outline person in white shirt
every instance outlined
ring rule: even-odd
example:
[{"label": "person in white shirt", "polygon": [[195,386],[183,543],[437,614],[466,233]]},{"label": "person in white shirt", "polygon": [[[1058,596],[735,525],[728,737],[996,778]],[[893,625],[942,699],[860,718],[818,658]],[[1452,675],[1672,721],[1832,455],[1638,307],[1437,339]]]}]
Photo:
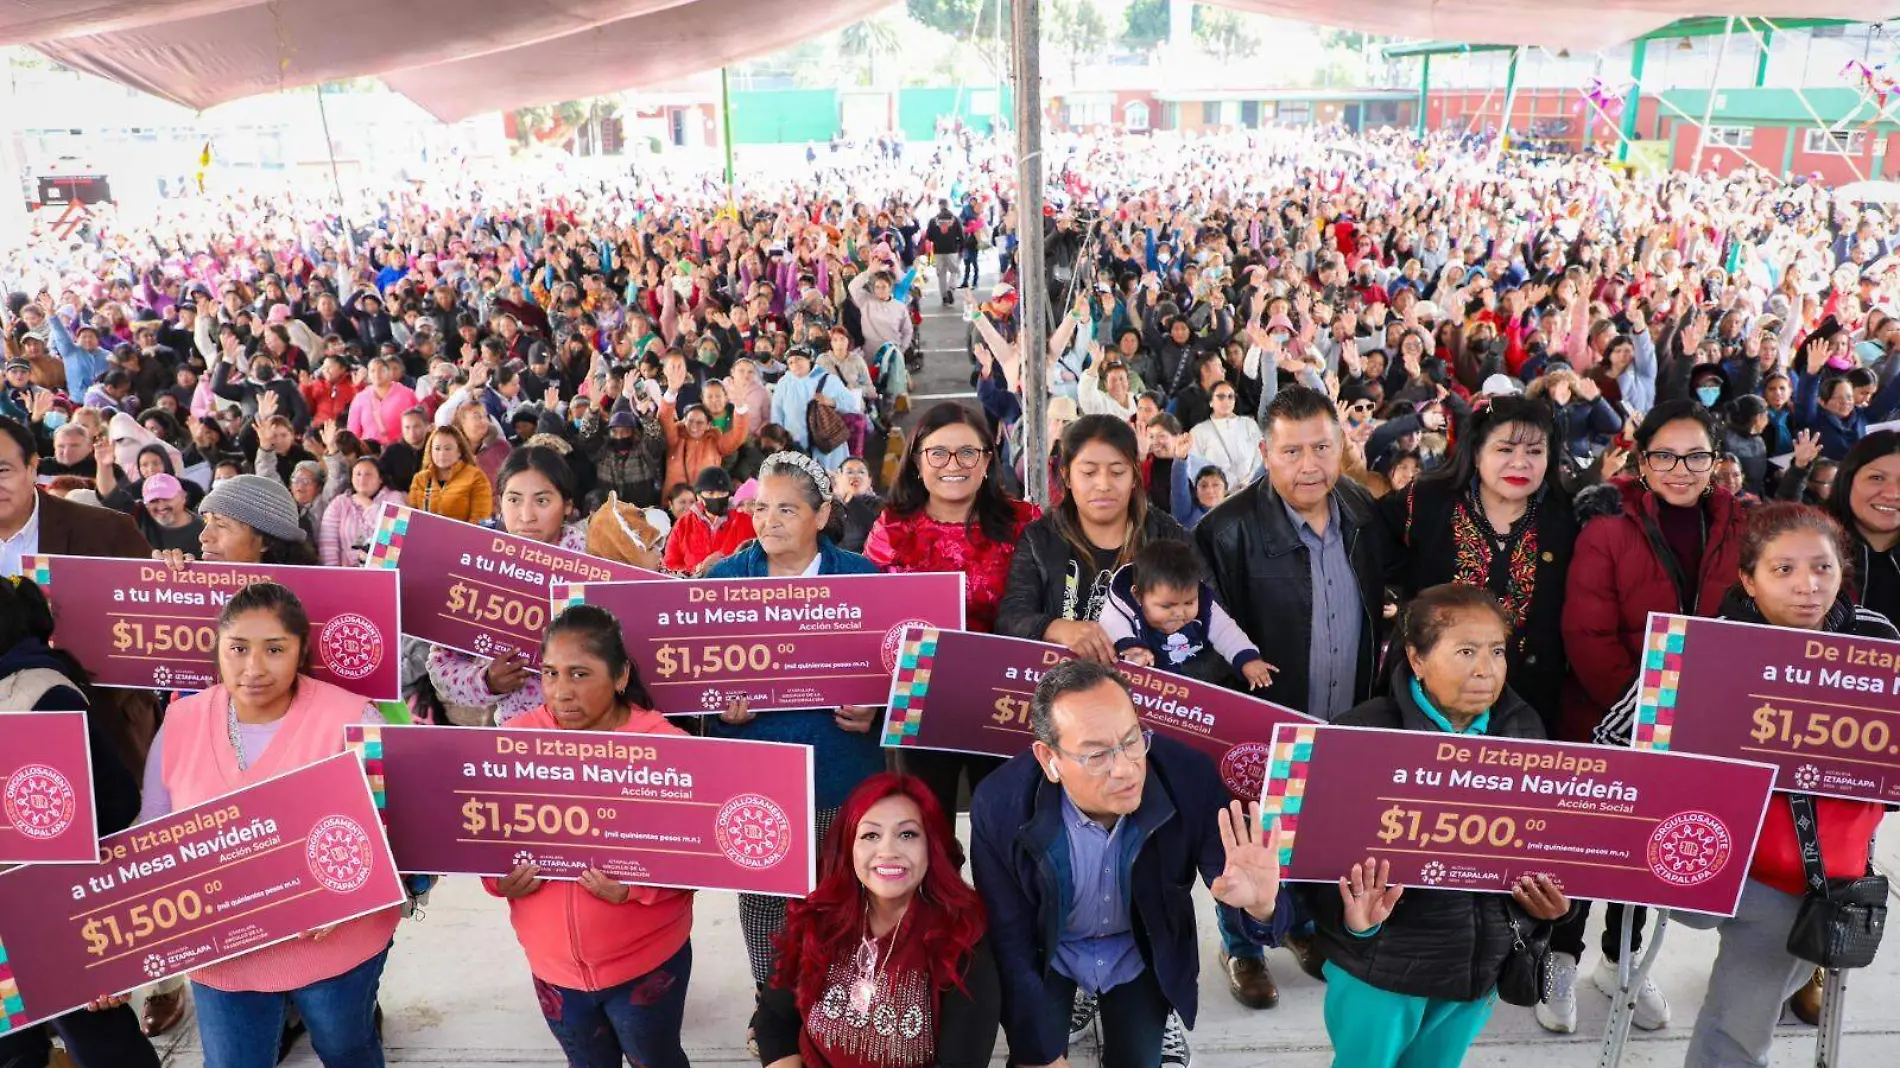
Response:
[{"label": "person in white shirt", "polygon": [[1220,382],[1211,393],[1212,417],[1190,429],[1192,452],[1219,466],[1228,477],[1230,488],[1237,489],[1249,483],[1262,471],[1262,432],[1253,419],[1234,415],[1237,393],[1231,384]]}]

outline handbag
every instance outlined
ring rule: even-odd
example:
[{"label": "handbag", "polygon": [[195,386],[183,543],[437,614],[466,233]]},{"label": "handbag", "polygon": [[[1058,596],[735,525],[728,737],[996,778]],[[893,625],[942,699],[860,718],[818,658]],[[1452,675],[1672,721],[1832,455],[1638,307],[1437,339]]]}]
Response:
[{"label": "handbag", "polygon": [[1550,929],[1546,925],[1541,932],[1534,926],[1528,937],[1513,910],[1507,904],[1507,919],[1512,930],[1513,944],[1501,967],[1496,989],[1499,998],[1509,1004],[1525,1007],[1535,1006],[1548,996],[1550,984]]},{"label": "handbag", "polygon": [[820,372],[813,398],[808,403],[806,414],[808,438],[812,449],[815,453],[829,452],[844,444],[849,438],[849,429],[843,416],[836,408],[825,404],[820,400],[826,376],[826,372]]},{"label": "handbag", "polygon": [[1870,869],[1863,877],[1828,879],[1825,874],[1812,795],[1791,792],[1788,796],[1805,872],[1806,891],[1785,945],[1791,955],[1829,969],[1865,968],[1875,958],[1884,930],[1889,889],[1888,880]]}]

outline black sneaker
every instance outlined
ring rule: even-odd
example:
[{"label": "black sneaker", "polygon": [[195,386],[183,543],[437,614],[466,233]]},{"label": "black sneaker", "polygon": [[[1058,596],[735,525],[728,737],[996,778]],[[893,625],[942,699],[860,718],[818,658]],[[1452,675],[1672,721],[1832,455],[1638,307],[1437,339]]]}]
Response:
[{"label": "black sneaker", "polygon": [[1164,1068],[1186,1068],[1190,1065],[1191,1053],[1184,1024],[1177,1013],[1171,1012],[1166,1023],[1162,1040],[1160,1063]]}]

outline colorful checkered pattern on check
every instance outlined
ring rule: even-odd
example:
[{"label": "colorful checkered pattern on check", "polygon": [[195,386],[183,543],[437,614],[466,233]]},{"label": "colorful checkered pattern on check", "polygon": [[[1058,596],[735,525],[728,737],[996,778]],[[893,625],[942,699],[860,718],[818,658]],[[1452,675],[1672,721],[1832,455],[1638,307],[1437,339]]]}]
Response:
[{"label": "colorful checkered pattern on check", "polygon": [[907,638],[903,645],[895,672],[891,703],[891,715],[888,720],[883,745],[890,747],[904,746],[919,733],[940,631],[934,628],[920,628],[915,639]]},{"label": "colorful checkered pattern on check", "polygon": [[1309,726],[1299,726],[1289,733],[1283,729],[1277,732],[1263,791],[1261,819],[1265,829],[1277,824],[1280,834],[1280,862],[1283,867],[1291,865],[1316,729]]},{"label": "colorful checkered pattern on check", "polygon": [[346,727],[346,746],[358,755],[363,764],[367,781],[372,793],[375,806],[380,812],[385,806],[385,782],[383,760],[382,726],[364,724]]},{"label": "colorful checkered pattern on check", "polygon": [[399,507],[390,512],[386,512],[374,531],[364,567],[393,569],[397,567],[412,512],[409,508]]},{"label": "colorful checkered pattern on check", "polygon": [[1652,620],[1646,639],[1632,744],[1634,748],[1665,752],[1669,750],[1678,691],[1683,650],[1690,617],[1669,616]]},{"label": "colorful checkered pattern on check", "polygon": [[550,587],[551,601],[560,607],[560,611],[586,604],[586,583],[563,583],[555,582]]},{"label": "colorful checkered pattern on check", "polygon": [[25,1016],[25,1010],[4,943],[0,943],[0,1034],[5,1034],[14,1029]]},{"label": "colorful checkered pattern on check", "polygon": [[49,587],[52,579],[50,557],[31,555],[24,558],[22,562],[22,577],[32,581],[43,589]]}]

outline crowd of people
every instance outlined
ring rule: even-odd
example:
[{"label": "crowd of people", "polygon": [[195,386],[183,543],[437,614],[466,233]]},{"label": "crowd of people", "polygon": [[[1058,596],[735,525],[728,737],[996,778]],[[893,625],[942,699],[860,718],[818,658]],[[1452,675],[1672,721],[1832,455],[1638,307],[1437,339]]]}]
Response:
[{"label": "crowd of people", "polygon": [[[821,881],[802,902],[742,894],[738,906],[758,1008],[747,1036],[766,1068],[987,1065],[1001,1035],[1013,1064],[1057,1067],[1098,1020],[1106,1068],[1185,1068],[1197,1006],[1196,878],[1212,890],[1228,992],[1251,1010],[1280,1001],[1265,950],[1281,946],[1325,988],[1325,1023],[1342,1067],[1456,1066],[1502,997],[1528,1005],[1547,1030],[1575,1032],[1581,985],[1616,989],[1623,906],[1610,903],[1596,964],[1584,967],[1590,907],[1540,876],[1497,896],[1400,886],[1370,857],[1331,885],[1281,886],[1272,836],[1196,752],[1143,729],[1116,664],[1125,660],[1227,685],[1335,724],[1627,745],[1646,618],[1656,610],[1893,639],[1900,585],[1900,324],[1890,222],[1816,184],[1754,172],[1640,178],[1597,158],[1520,160],[1485,140],[1322,130],[1059,139],[1050,155],[1047,352],[1021,351],[1013,168],[1003,148],[968,134],[862,158],[812,152],[809,173],[725,194],[667,174],[572,187],[460,175],[336,204],[262,196],[171,201],[154,220],[100,215],[78,239],[42,234],[1,262],[0,687],[12,707],[90,710],[103,833],[340,751],[343,725],[382,718],[365,700],[303,673],[309,621],[288,589],[260,583],[231,600],[218,623],[218,686],[182,696],[93,689],[20,561],[35,553],[361,567],[376,515],[387,501],[680,576],[710,578],[944,571],[965,575],[967,629],[1053,642],[1075,657],[1042,677],[1032,703],[1033,748],[1011,759],[909,750],[891,771],[868,707],[756,713],[741,703],[687,725],[654,712],[611,615],[578,606],[547,628],[540,665],[405,642],[404,696],[422,723],[709,734],[812,746]],[[401,921],[393,909],[234,960],[31,1030],[0,1036],[0,1063],[43,1065],[54,1034],[81,1067],[157,1065],[151,1044],[192,1006],[208,1066],[266,1066],[303,1030],[327,1066],[382,1064],[377,987]],[[547,882],[529,865],[484,885],[506,903],[550,1028],[573,1066],[685,1065],[679,1031],[692,973],[693,894],[586,878]],[[1805,881],[1790,804],[1775,796],[1716,962],[1685,1062],[1693,1068],[1765,1066],[1784,1003],[1813,1023],[1821,977],[1784,945]],[[1829,876],[1860,876],[1882,809],[1826,797],[1815,804]],[[909,409],[920,360],[967,366],[975,397]],[[970,354],[922,352],[922,310],[961,304]],[[1049,454],[1029,455],[1023,392],[1027,360],[1042,361]],[[1550,946],[1548,974],[1530,998],[1499,989],[1527,942]],[[1636,1027],[1670,1026],[1668,997],[1651,981],[1636,992]],[[1024,499],[1029,464],[1049,465],[1051,500]]]}]

